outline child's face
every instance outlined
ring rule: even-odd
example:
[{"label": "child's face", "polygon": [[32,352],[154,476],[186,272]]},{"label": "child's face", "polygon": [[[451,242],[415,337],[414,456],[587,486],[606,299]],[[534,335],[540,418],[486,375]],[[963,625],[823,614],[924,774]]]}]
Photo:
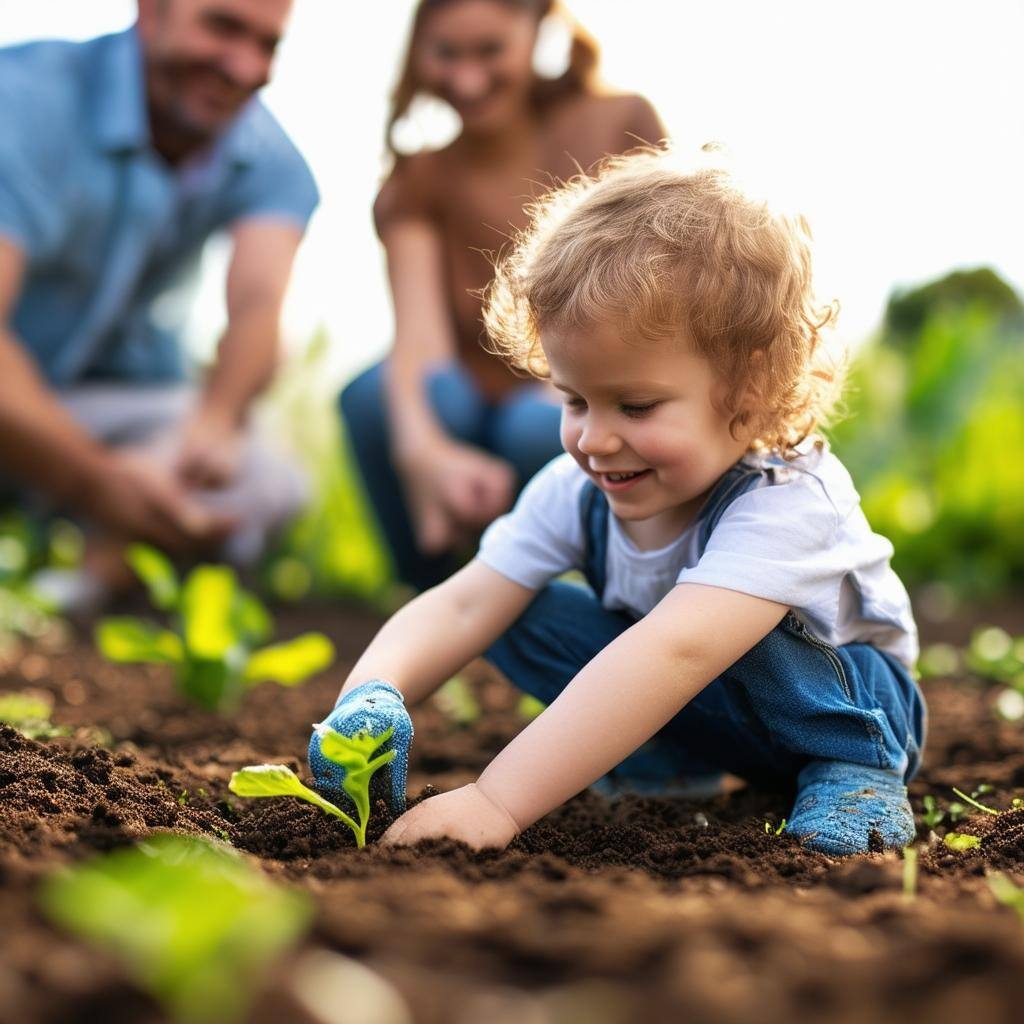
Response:
[{"label": "child's face", "polygon": [[726,390],[706,359],[694,353],[686,340],[655,342],[622,336],[618,330],[601,325],[582,328],[551,328],[541,333],[553,383],[564,395],[561,435],[563,446],[607,496],[612,512],[622,521],[632,539],[648,550],[668,544],[694,519],[707,493],[721,475],[749,448],[746,438],[735,439],[729,431],[730,416],[722,411],[719,401]]}]

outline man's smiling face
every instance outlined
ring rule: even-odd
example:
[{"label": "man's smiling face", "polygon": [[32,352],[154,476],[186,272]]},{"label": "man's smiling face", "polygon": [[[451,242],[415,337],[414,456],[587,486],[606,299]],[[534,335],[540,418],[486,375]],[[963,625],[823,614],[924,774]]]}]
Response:
[{"label": "man's smiling face", "polygon": [[725,471],[747,451],[747,439],[732,436],[729,416],[720,403],[726,389],[707,360],[694,352],[687,340],[655,341],[624,336],[620,330],[600,324],[585,327],[551,327],[542,331],[542,342],[554,386],[564,394],[561,443],[607,497],[612,511],[638,546],[649,549],[668,545],[695,517],[708,491]]}]

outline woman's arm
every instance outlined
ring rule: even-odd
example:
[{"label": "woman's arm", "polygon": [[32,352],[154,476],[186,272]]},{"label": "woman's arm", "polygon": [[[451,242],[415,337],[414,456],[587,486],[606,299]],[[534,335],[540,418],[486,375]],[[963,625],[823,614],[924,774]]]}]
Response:
[{"label": "woman's arm", "polygon": [[425,698],[452,675],[486,650],[522,613],[535,595],[534,591],[513,582],[478,560],[474,560],[443,583],[422,594],[398,611],[381,629],[353,668],[342,689],[342,694],[371,679],[384,679],[400,690],[409,705]]},{"label": "woman's arm", "polygon": [[558,698],[496,757],[473,785],[425,802],[406,814],[389,830],[388,841],[406,844],[432,836],[447,835],[479,847],[504,845],[510,838],[602,776],[667,724],[691,699],[770,632],[788,611],[783,605],[733,591],[693,584],[677,585],[653,611],[616,639],[579,672]]}]

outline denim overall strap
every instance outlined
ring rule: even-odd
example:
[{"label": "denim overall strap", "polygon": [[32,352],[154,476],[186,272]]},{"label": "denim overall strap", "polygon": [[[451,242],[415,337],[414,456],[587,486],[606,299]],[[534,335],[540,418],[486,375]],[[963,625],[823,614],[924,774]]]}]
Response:
[{"label": "denim overall strap", "polygon": [[[584,575],[597,597],[602,598],[606,581],[606,567],[609,507],[607,498],[592,481],[587,480],[580,495],[579,507],[585,542]],[[711,534],[732,502],[755,486],[763,476],[772,474],[772,468],[754,468],[740,462],[731,467],[719,480],[702,506],[697,519],[700,529],[697,554],[703,554]]]}]

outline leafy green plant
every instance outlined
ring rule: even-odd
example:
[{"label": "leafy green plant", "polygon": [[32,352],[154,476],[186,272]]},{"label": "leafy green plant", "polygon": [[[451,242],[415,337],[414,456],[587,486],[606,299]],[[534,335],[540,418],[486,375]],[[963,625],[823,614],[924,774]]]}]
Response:
[{"label": "leafy green plant", "polygon": [[153,606],[172,615],[174,629],[167,629],[133,617],[107,617],[98,624],[95,635],[98,648],[110,661],[163,663],[175,665],[181,691],[198,704],[212,710],[228,710],[236,705],[247,688],[266,679],[287,687],[296,685],[330,665],[335,653],[329,638],[313,631],[286,642],[258,648],[272,633],[272,618],[259,600],[240,586],[232,568],[219,565],[198,565],[181,584],[173,566],[165,556],[147,545],[131,545],[125,557],[146,586]]},{"label": "leafy green plant", "polygon": [[779,837],[785,830],[788,822],[786,818],[783,818],[777,826],[767,820],[764,823],[764,830],[765,834],[774,837]]},{"label": "leafy green plant", "polygon": [[246,767],[232,774],[228,788],[238,796],[256,798],[290,796],[307,801],[328,814],[338,818],[353,831],[358,848],[365,847],[367,826],[370,818],[370,783],[373,775],[396,756],[395,749],[374,757],[375,752],[392,736],[392,728],[374,737],[364,729],[352,736],[345,736],[324,726],[320,734],[322,755],[346,769],[341,787],[353,803],[357,815],[355,819],[302,783],[288,766],[267,764]]},{"label": "leafy green plant", "polygon": [[38,740],[45,740],[70,733],[67,728],[53,725],[51,721],[53,706],[53,698],[48,694],[40,692],[10,692],[0,695],[0,721],[12,726],[28,738]]},{"label": "leafy green plant", "polygon": [[304,894],[276,886],[232,849],[201,838],[169,834],[153,836],[131,848],[117,850],[49,877],[40,888],[39,900],[49,918],[70,932],[118,957],[136,983],[159,1001],[174,1020],[186,1024],[210,1024],[235,1021],[244,1015],[268,965],[304,933],[311,919],[310,901]]}]

